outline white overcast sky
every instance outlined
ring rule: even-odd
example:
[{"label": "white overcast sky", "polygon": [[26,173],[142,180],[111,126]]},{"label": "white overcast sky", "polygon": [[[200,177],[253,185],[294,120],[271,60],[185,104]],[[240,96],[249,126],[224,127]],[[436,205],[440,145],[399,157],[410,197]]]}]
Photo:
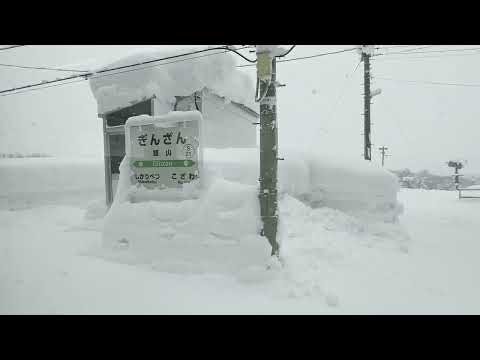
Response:
[{"label": "white overcast sky", "polygon": [[[372,123],[373,161],[380,162],[379,146],[386,145],[391,156],[385,160],[389,169],[409,168],[413,170],[427,169],[435,173],[448,174],[452,172],[445,164],[447,160],[457,158],[469,160],[464,173],[480,173],[480,87],[447,86],[399,81],[406,80],[480,84],[480,52],[454,53],[427,53],[419,55],[396,55],[380,56],[372,60],[372,76],[393,78],[398,81],[373,79],[372,89],[381,88],[383,93],[373,98]],[[289,156],[282,152],[282,146],[295,146],[305,148],[328,149],[333,152],[352,154],[361,160],[363,155],[363,63],[352,76],[360,56],[354,51],[340,54],[277,64],[277,79],[288,86],[278,89],[279,147],[281,156]],[[103,144],[101,120],[97,116],[97,106],[87,81],[25,93],[0,97],[0,152],[45,152],[63,157],[78,156],[103,156]],[[47,46],[34,45],[0,51],[0,64],[11,64],[31,66],[73,66],[93,60],[108,62],[145,46]],[[39,81],[63,77],[69,74],[42,70],[17,69],[0,66],[0,90]],[[355,45],[299,45],[289,54],[289,58],[311,55],[353,47]],[[423,50],[476,48],[476,45],[460,46],[437,46]],[[255,78],[255,66],[241,69]],[[151,46],[157,48],[189,48],[192,46]],[[238,65],[245,62],[239,57]]]}]

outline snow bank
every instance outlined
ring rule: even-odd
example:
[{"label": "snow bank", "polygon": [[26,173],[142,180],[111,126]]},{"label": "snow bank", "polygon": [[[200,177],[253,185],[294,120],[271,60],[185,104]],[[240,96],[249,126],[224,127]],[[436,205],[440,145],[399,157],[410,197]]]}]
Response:
[{"label": "snow bank", "polygon": [[311,181],[310,200],[315,207],[324,206],[336,209],[359,216],[366,219],[382,219],[386,221],[394,222],[402,211],[402,207],[397,200],[397,194],[400,188],[398,178],[393,174],[381,168],[375,164],[362,159],[342,158],[338,156],[325,156],[311,155],[310,160],[310,177]]},{"label": "snow bank", "polygon": [[479,190],[480,190],[480,184],[473,184],[475,185],[468,186],[464,188],[461,189]]},{"label": "snow bank", "polygon": [[[168,272],[215,273],[225,273],[234,274],[251,267],[259,266],[267,261],[269,253],[268,243],[259,236],[260,228],[259,208],[255,187],[219,178],[209,180],[201,193],[190,197],[187,192],[183,198],[173,198],[173,189],[161,190],[151,190],[152,195],[155,191],[158,199],[163,197],[163,201],[148,201],[133,203],[119,194],[127,188],[120,187],[114,202],[105,219],[103,234],[103,248],[114,251],[107,254],[118,260],[130,263],[152,263],[155,269]],[[124,160],[121,167],[121,172],[125,171]]]},{"label": "snow bank", "polygon": [[[196,195],[185,191],[182,197],[168,197],[164,191],[152,192],[160,201],[131,202],[128,196],[116,196],[114,204],[104,217],[103,160],[82,161],[51,159],[22,159],[23,165],[14,162],[0,168],[3,194],[11,195],[10,190],[24,186],[46,190],[44,195],[56,205],[20,211],[1,211],[0,222],[0,272],[5,281],[0,282],[0,293],[11,294],[0,298],[0,312],[164,312],[238,312],[240,308],[247,312],[351,311],[358,308],[378,310],[379,304],[392,304],[399,299],[407,306],[417,285],[412,282],[425,259],[412,266],[411,256],[420,253],[416,247],[409,248],[408,239],[398,223],[389,223],[381,210],[374,211],[373,198],[379,204],[397,204],[394,178],[387,172],[361,159],[333,159],[332,154],[305,154],[282,147],[281,154],[286,160],[279,162],[280,189],[279,202],[280,219],[278,238],[281,244],[281,267],[272,260],[267,240],[258,235],[261,226],[258,199],[258,149],[205,149],[204,187]],[[426,192],[424,218],[445,218],[445,210],[451,208],[454,223],[475,226],[474,217],[458,223],[464,215],[474,213],[475,202],[461,202],[449,192],[437,192],[457,207],[434,203],[435,195]],[[70,206],[58,206],[58,201],[87,200],[92,196],[99,199],[89,204],[86,212]],[[438,235],[426,245],[424,252],[432,260],[431,248],[438,249]],[[117,188],[122,195],[133,190],[127,182]],[[353,192],[346,196],[350,190],[369,191],[365,199]],[[418,229],[426,231],[434,226],[423,220]],[[372,217],[356,215],[364,210],[366,205]],[[126,175],[126,163],[121,164],[121,173]],[[31,297],[35,293],[56,295]],[[342,193],[345,201],[335,202]],[[117,263],[137,265],[142,266],[123,266]],[[418,206],[412,195],[411,204]],[[429,236],[418,236],[422,241]],[[465,210],[460,214],[458,206]]]},{"label": "snow bank", "polygon": [[[389,288],[389,291],[400,292],[389,283],[389,277],[380,274],[391,271],[393,263],[405,264],[408,260],[409,244],[410,240],[404,229],[398,223],[372,222],[329,207],[312,208],[286,193],[279,201],[280,223],[278,238],[280,242],[280,259],[283,266],[279,268],[277,280],[279,292],[291,298],[301,298],[315,296],[323,297],[326,304],[331,307],[345,306],[349,301],[352,306],[360,293],[367,297],[372,286],[372,279],[381,280],[373,287]],[[345,284],[347,278],[353,280]]]},{"label": "snow bank", "polygon": [[38,205],[55,204],[74,204],[87,207],[88,202],[99,198],[104,199],[104,163],[102,158],[21,158],[19,159],[0,159],[0,209],[23,209]]},{"label": "snow bank", "polygon": [[[155,96],[164,109],[172,111],[176,96],[187,96],[206,87],[210,89],[218,95],[255,109],[254,96],[254,85],[249,76],[236,69],[236,55],[218,50],[213,50],[209,52],[168,60],[97,74],[90,78],[90,86],[98,105],[98,112],[102,113],[119,108],[124,107],[130,103]],[[97,71],[188,53],[199,49],[183,49],[173,51],[157,50],[140,52],[120,59],[114,62],[96,69]],[[196,59],[186,60],[194,57]]]},{"label": "snow bank", "polygon": [[[120,165],[120,180],[113,204],[105,219],[103,234],[103,245],[109,255],[120,261],[139,263],[153,263],[165,271],[215,272],[227,272],[231,274],[246,269],[260,267],[268,262],[270,250],[267,240],[259,235],[261,227],[258,197],[258,149],[205,149],[203,179],[201,188],[149,190],[130,185],[129,178],[128,157]],[[312,219],[307,209],[313,214],[318,214],[315,226],[327,231],[366,231],[370,224],[375,224],[374,231],[387,235],[396,231],[397,217],[402,209],[396,198],[399,187],[395,176],[372,164],[359,159],[354,162],[339,158],[335,160],[315,154],[308,154],[284,149],[285,161],[279,162],[279,189],[281,224],[284,216],[291,221]],[[293,202],[303,205],[282,207]],[[296,214],[289,214],[292,208]]]},{"label": "snow bank", "polygon": [[[402,206],[397,202],[397,194],[400,188],[396,176],[374,164],[360,159],[325,153],[307,153],[283,147],[281,153],[285,160],[279,162],[279,194],[288,194],[304,202],[313,207],[327,207],[340,210],[367,219],[387,221],[395,221],[402,210]],[[206,167],[217,176],[233,181],[253,185],[258,185],[259,169],[258,149],[204,149],[204,162]]]}]

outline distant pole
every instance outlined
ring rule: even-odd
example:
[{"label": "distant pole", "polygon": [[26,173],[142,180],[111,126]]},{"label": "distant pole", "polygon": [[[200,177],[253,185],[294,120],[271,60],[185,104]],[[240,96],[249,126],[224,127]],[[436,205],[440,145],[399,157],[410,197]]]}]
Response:
[{"label": "distant pole", "polygon": [[384,165],[384,159],[386,155],[385,156],[385,151],[389,149],[388,148],[384,146],[383,146],[378,149],[381,151],[382,155],[382,168]]},{"label": "distant pole", "polygon": [[458,167],[455,167],[455,187],[457,191],[459,187],[459,180],[458,171]]},{"label": "distant pole", "polygon": [[276,92],[276,61],[275,56],[268,51],[259,52],[257,49],[257,74],[260,98],[256,100],[260,103],[260,176],[259,180],[260,184],[259,195],[261,215],[263,226],[262,235],[267,238],[272,248],[271,255],[279,256],[279,245],[276,238],[277,234],[278,216],[277,181],[278,157],[278,140],[277,117]]},{"label": "distant pole", "polygon": [[363,45],[362,52],[362,60],[364,64],[364,159],[371,161],[371,146],[370,129],[371,131],[370,114],[371,97],[370,88],[370,54],[366,50],[367,45]]},{"label": "distant pole", "polygon": [[459,185],[460,185],[459,181],[459,177],[458,170],[463,168],[464,164],[460,161],[450,161],[446,163],[449,167],[453,167],[455,169],[454,182],[456,191],[457,190],[459,190]]}]

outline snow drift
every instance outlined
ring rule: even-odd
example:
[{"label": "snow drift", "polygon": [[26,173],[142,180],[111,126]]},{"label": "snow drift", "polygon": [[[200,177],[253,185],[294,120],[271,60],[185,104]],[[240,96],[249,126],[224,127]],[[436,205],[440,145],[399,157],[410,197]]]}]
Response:
[{"label": "snow drift", "polygon": [[[2,288],[8,296],[0,297],[0,311],[73,312],[203,312],[242,311],[253,312],[326,311],[326,306],[346,311],[371,305],[378,312],[378,304],[392,304],[392,299],[402,299],[408,304],[413,274],[418,274],[418,265],[411,266],[411,258],[419,249],[410,251],[404,229],[381,206],[397,206],[396,181],[389,173],[360,159],[332,160],[332,155],[306,154],[282,148],[283,161],[279,163],[279,240],[281,244],[281,267],[271,259],[269,242],[258,235],[261,226],[258,204],[258,149],[205,150],[204,186],[198,194],[184,192],[183,197],[156,201],[130,202],[127,197],[117,196],[109,212],[105,216],[102,160],[23,159],[23,164],[0,160],[0,186],[9,204],[31,195],[20,190],[38,188],[42,202],[29,210],[3,211],[0,223]],[[128,183],[117,188],[125,195],[131,190]],[[429,219],[433,209],[428,208],[424,216]],[[368,197],[354,193],[369,190]],[[345,201],[335,201],[341,194],[345,194]],[[56,296],[31,296],[31,294],[52,294]],[[428,243],[428,259],[433,258]],[[464,206],[474,205],[470,202],[459,202]],[[60,199],[68,206],[57,206]],[[444,216],[441,205],[437,216]],[[120,170],[126,174],[125,161]],[[264,307],[267,302],[275,307]],[[432,228],[422,224],[421,229]],[[123,266],[117,263],[137,265]]]},{"label": "snow drift", "polygon": [[103,158],[55,158],[34,158],[0,159],[0,209],[24,209],[39,205],[56,204],[82,204],[85,200],[104,199],[104,169]]},{"label": "snow drift", "polygon": [[[282,155],[285,160],[279,162],[278,168],[279,194],[287,194],[304,202],[312,207],[327,207],[340,210],[367,219],[394,222],[402,211],[402,207],[397,200],[397,194],[400,188],[397,177],[373,163],[336,154],[304,152],[288,148],[282,148]],[[258,149],[208,149],[204,151],[205,166],[216,176],[235,182],[252,185],[258,185],[259,171]]]},{"label": "snow drift", "polygon": [[[127,262],[154,262],[163,269],[183,268],[193,272],[216,271],[234,273],[233,269],[246,269],[258,267],[268,262],[270,251],[267,240],[259,235],[261,228],[258,197],[258,149],[204,149],[203,187],[197,193],[186,187],[185,191],[175,189],[161,190],[148,190],[157,201],[130,202],[128,195],[143,191],[129,183],[128,157],[124,159],[120,168],[120,182],[112,206],[105,219],[103,234],[104,248],[115,250],[112,256]],[[280,207],[294,199],[306,209],[321,208],[325,217],[321,223],[328,227],[342,231],[365,231],[369,224],[390,224],[390,228],[378,230],[392,233],[402,208],[397,199],[398,184],[395,176],[374,165],[357,159],[356,165],[346,159],[333,161],[316,154],[308,154],[285,149],[283,153],[286,159],[279,164],[279,189]],[[280,223],[286,224],[282,218],[285,213],[281,207]]]}]

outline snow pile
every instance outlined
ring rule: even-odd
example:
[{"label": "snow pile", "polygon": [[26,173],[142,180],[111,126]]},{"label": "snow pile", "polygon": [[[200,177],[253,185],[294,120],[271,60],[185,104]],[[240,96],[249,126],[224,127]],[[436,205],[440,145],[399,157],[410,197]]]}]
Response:
[{"label": "snow pile", "polygon": [[[249,77],[237,69],[235,55],[221,50],[213,50],[199,55],[193,55],[121,69],[104,72],[96,74],[90,78],[90,86],[98,105],[98,112],[102,113],[129,105],[130,103],[155,96],[166,112],[173,109],[175,102],[175,96],[187,96],[206,87],[210,89],[218,95],[255,109],[253,83]],[[189,53],[199,49],[184,49],[173,51],[156,50],[138,53],[125,57],[95,70],[98,71]]]},{"label": "snow pile", "polygon": [[[283,147],[281,153],[285,160],[278,162],[278,185],[280,194],[288,194],[300,200],[313,207],[327,207],[340,210],[368,220],[395,221],[402,211],[402,207],[397,200],[397,194],[400,187],[396,176],[374,164],[357,158],[349,158],[338,154],[318,153],[307,153]],[[252,185],[258,185],[259,171],[259,159],[258,149],[208,149],[204,150],[204,162],[206,167],[217,176],[232,181]]]},{"label": "snow pile", "polygon": [[[132,263],[151,263],[156,269],[168,272],[217,273],[236,273],[252,266],[258,266],[266,262],[269,254],[268,243],[259,236],[260,228],[259,206],[255,186],[232,182],[219,178],[209,178],[203,182],[204,190],[189,197],[186,193],[183,198],[174,198],[173,193],[180,194],[177,189],[157,190],[149,190],[159,199],[163,197],[163,201],[130,202],[124,194],[132,189],[125,185],[119,186],[114,202],[105,219],[103,234],[103,244],[106,249],[114,251],[107,255],[121,261]],[[123,160],[121,167],[121,174],[127,170]]]},{"label": "snow pile", "polygon": [[[84,210],[74,206],[42,206],[20,211],[0,211],[0,314],[480,314],[480,289],[477,282],[480,274],[478,231],[478,211],[480,204],[477,200],[459,201],[455,192],[429,190],[403,189],[398,193],[407,210],[401,219],[413,238],[405,252],[395,245],[393,224],[386,224],[383,230],[337,210],[326,208],[313,208],[285,194],[280,200],[282,255],[283,266],[266,271],[265,267],[250,272],[241,278],[226,275],[185,273],[192,265],[178,261],[167,273],[162,265],[154,262],[149,266],[128,266],[89,255],[88,248],[100,242],[101,235],[93,226],[82,223]],[[233,263],[238,253],[233,246],[227,257]],[[86,163],[74,163],[80,175]],[[202,261],[201,257],[211,255],[203,253],[193,261]],[[211,246],[210,253],[216,252],[217,246]]]},{"label": "snow pile", "polygon": [[[351,178],[341,180],[343,184],[374,183],[374,191],[388,199],[389,174],[359,159],[357,169],[346,160],[331,162],[317,154],[303,154],[281,149],[286,161],[280,162],[279,228],[278,237],[281,244],[280,262],[270,257],[270,246],[265,238],[258,235],[261,226],[258,205],[258,152],[239,149],[229,151],[209,149],[205,152],[204,186],[196,195],[152,201],[131,202],[128,196],[116,196],[114,204],[106,215],[103,191],[90,193],[88,162],[63,163],[58,159],[39,159],[36,175],[54,184],[55,176],[75,171],[69,181],[59,182],[45,193],[45,197],[63,193],[68,206],[51,205],[16,211],[0,210],[0,278],[0,313],[316,313],[405,311],[418,303],[417,309],[430,309],[432,303],[449,305],[451,310],[458,301],[455,292],[445,301],[429,291],[459,290],[474,311],[478,311],[478,294],[467,295],[475,281],[471,267],[477,243],[472,229],[477,225],[474,218],[476,202],[460,202],[455,195],[447,192],[427,193],[413,192],[408,204],[417,208],[424,204],[420,222],[416,211],[411,216],[412,221],[418,222],[418,235],[411,245],[400,224],[386,222],[381,217],[369,219],[305,199],[312,196],[312,181],[324,181],[325,194],[343,191],[341,186],[334,188],[328,174]],[[98,159],[100,173],[93,177],[103,186],[103,162]],[[461,246],[450,241],[458,233],[459,223],[465,230],[460,233]],[[124,185],[118,187],[120,194],[128,194],[133,188]],[[57,163],[58,173],[52,174],[51,162]],[[316,174],[320,165],[325,167],[325,175]],[[121,167],[122,175],[128,168],[124,160]],[[7,195],[14,186],[11,182],[5,189]],[[82,196],[82,210],[76,205]],[[157,190],[159,200],[166,194]],[[448,278],[458,270],[458,278]],[[91,195],[99,201],[88,202]],[[444,266],[452,256],[455,260]],[[433,228],[434,236],[428,237]]]},{"label": "snow pile", "polygon": [[338,156],[314,156],[310,156],[311,185],[311,199],[313,206],[326,206],[359,216],[366,219],[381,219],[385,221],[394,222],[403,209],[397,200],[397,194],[400,188],[398,178],[393,174],[381,168],[376,164],[360,159],[343,158]]},{"label": "snow pile", "polygon": [[[307,297],[321,297],[328,306],[335,307],[347,301],[352,301],[352,296],[344,298],[345,291],[352,290],[344,287],[342,278],[356,278],[358,273],[366,272],[365,260],[359,262],[362,258],[376,261],[376,257],[404,263],[408,261],[409,239],[408,235],[400,225],[395,223],[375,222],[369,222],[341,211],[326,207],[312,208],[287,194],[280,199],[280,229],[278,237],[281,245],[280,261],[283,265],[279,270],[276,281],[278,293],[292,298]],[[385,265],[382,271],[388,271],[389,266]]]},{"label": "snow pile", "polygon": [[[130,184],[127,156],[120,166],[120,181],[114,202],[105,219],[103,233],[104,256],[123,262],[150,264],[156,269],[168,272],[217,273],[240,275],[263,268],[269,261],[270,247],[265,237],[259,236],[261,228],[258,197],[258,149],[205,149],[202,187],[193,189],[187,185],[182,189],[144,190]],[[324,241],[326,234],[334,234],[335,247],[344,240],[351,245],[363,233],[366,238],[393,239],[394,248],[399,250],[403,234],[396,221],[401,208],[396,199],[398,187],[395,176],[371,164],[358,160],[355,166],[346,160],[331,161],[318,155],[285,150],[286,161],[280,161],[279,176],[280,224],[281,254],[283,260],[300,259],[306,254],[316,254],[316,247],[327,249],[331,244]],[[293,243],[288,238],[302,227],[302,241]],[[148,196],[137,196],[142,191],[148,191]],[[310,262],[319,261],[314,255]],[[301,270],[291,270],[300,274]]]},{"label": "snow pile", "polygon": [[[243,182],[233,181],[217,176],[207,169],[200,169],[200,181],[195,181],[176,187],[148,189],[141,185],[131,183],[132,173],[130,162],[134,159],[128,145],[126,154],[120,166],[120,177],[114,201],[105,219],[103,234],[103,247],[108,250],[106,254],[118,260],[137,263],[153,263],[156,268],[171,272],[177,271],[199,273],[205,272],[236,273],[266,262],[269,254],[267,242],[259,236],[260,230],[260,220],[256,186]],[[156,126],[165,126],[174,121],[183,121],[192,117],[201,122],[201,115],[197,112],[180,112],[158,117],[143,116],[131,118],[127,121],[127,129],[134,126],[152,123]]]}]

